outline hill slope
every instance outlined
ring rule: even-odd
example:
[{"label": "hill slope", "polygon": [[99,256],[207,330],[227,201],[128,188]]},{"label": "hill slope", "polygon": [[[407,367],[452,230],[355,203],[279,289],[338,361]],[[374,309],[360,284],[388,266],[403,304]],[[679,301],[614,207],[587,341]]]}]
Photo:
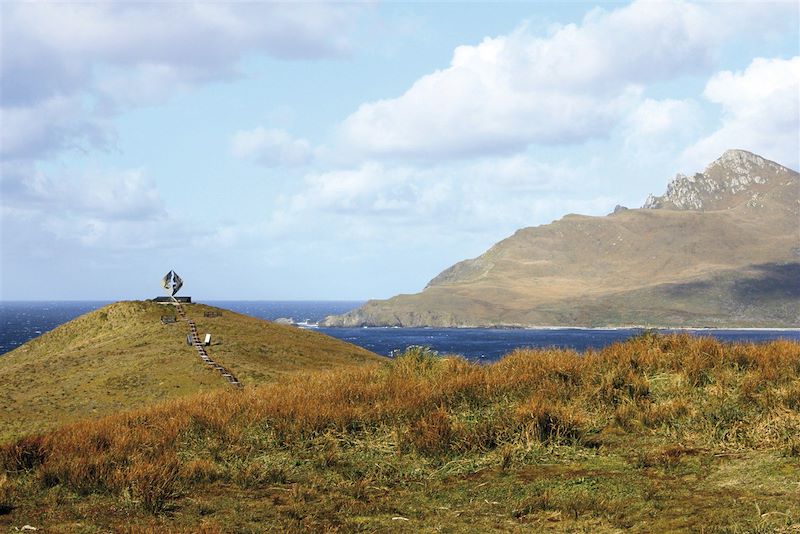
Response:
[{"label": "hill slope", "polygon": [[730,151],[691,178],[679,174],[662,197],[650,197],[642,209],[623,209],[604,217],[569,215],[551,224],[519,230],[477,258],[457,263],[434,278],[420,294],[398,296],[385,301],[371,301],[350,313],[325,319],[326,326],[385,325],[413,326],[548,325],[598,326],[613,325],[716,326],[800,326],[800,174],[743,150]]},{"label": "hill slope", "polygon": [[11,531],[28,523],[47,532],[604,532],[798,532],[800,520],[800,343],[779,340],[764,344],[722,344],[707,338],[644,335],[583,355],[561,350],[515,351],[499,362],[482,366],[456,358],[440,358],[417,348],[383,365],[312,374],[296,374],[279,384],[198,395],[139,410],[74,424],[0,446],[0,530]]},{"label": "hill slope", "polygon": [[[51,426],[55,423],[118,411],[196,392],[230,387],[219,374],[203,365],[194,348],[186,344],[187,323],[161,324],[160,317],[165,314],[176,314],[172,307],[149,302],[118,302],[77,318],[35,339],[0,357],[0,440],[6,437]],[[194,320],[200,333],[212,332],[212,344],[208,349],[209,355],[234,373],[245,386],[273,381],[297,370],[317,370],[382,361],[381,357],[353,345],[313,332],[271,323],[229,311],[198,304],[183,305],[188,317]],[[204,311],[220,312],[219,317],[204,317]]]}]

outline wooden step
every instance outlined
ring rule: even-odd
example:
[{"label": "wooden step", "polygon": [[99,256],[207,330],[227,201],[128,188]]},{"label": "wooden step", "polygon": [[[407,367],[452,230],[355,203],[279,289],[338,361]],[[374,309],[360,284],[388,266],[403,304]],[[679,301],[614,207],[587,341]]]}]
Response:
[{"label": "wooden step", "polygon": [[192,344],[195,348],[199,357],[205,365],[218,371],[222,377],[230,384],[235,387],[242,387],[241,383],[223,366],[213,361],[208,355],[203,344],[200,339],[195,322],[191,319],[187,319],[179,305],[176,305],[177,314],[181,316],[182,320],[185,320],[189,328],[189,333]]}]

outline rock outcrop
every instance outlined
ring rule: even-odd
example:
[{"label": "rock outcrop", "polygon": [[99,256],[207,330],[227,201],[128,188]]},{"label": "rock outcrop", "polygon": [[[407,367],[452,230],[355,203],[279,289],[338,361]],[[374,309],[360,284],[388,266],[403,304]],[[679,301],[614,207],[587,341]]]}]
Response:
[{"label": "rock outcrop", "polygon": [[[704,210],[729,209],[758,198],[761,194],[774,188],[776,182],[792,179],[790,170],[752,153],[742,150],[728,150],[718,159],[706,167],[703,172],[688,176],[679,173],[668,185],[666,193],[662,196],[649,196],[642,207],[644,209],[657,209],[661,208],[689,210]],[[757,203],[749,207],[758,207]]]}]

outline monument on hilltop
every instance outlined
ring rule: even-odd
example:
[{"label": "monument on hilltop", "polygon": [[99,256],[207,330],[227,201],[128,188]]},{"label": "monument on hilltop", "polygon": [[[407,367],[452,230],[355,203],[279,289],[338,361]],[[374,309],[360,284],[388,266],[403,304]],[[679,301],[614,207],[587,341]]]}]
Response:
[{"label": "monument on hilltop", "polygon": [[176,293],[180,290],[183,285],[183,280],[174,270],[170,270],[161,280],[161,285],[168,295],[165,297],[157,297],[152,300],[161,303],[191,303],[191,297],[189,296],[175,297]]}]

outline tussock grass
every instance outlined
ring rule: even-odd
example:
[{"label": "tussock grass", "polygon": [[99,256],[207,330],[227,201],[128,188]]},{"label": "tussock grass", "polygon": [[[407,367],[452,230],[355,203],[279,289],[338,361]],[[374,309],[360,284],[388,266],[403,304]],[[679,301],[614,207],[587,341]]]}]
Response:
[{"label": "tussock grass", "polygon": [[[344,530],[416,529],[445,524],[456,530],[473,528],[511,530],[528,525],[550,525],[569,530],[615,531],[619,529],[737,531],[798,527],[800,520],[800,440],[800,344],[783,340],[760,344],[723,344],[707,337],[644,335],[581,355],[565,350],[516,350],[495,364],[483,366],[416,347],[384,365],[290,375],[282,382],[243,390],[206,393],[100,419],[71,424],[47,433],[29,436],[0,446],[0,463],[7,477],[0,480],[0,495],[20,518],[28,510],[42,510],[55,490],[128,505],[135,521],[185,529],[260,530],[266,523],[277,529]],[[102,528],[116,528],[124,518],[112,512],[96,520]],[[77,505],[55,514],[64,521],[83,512]],[[201,512],[199,498],[214,512]]]}]

